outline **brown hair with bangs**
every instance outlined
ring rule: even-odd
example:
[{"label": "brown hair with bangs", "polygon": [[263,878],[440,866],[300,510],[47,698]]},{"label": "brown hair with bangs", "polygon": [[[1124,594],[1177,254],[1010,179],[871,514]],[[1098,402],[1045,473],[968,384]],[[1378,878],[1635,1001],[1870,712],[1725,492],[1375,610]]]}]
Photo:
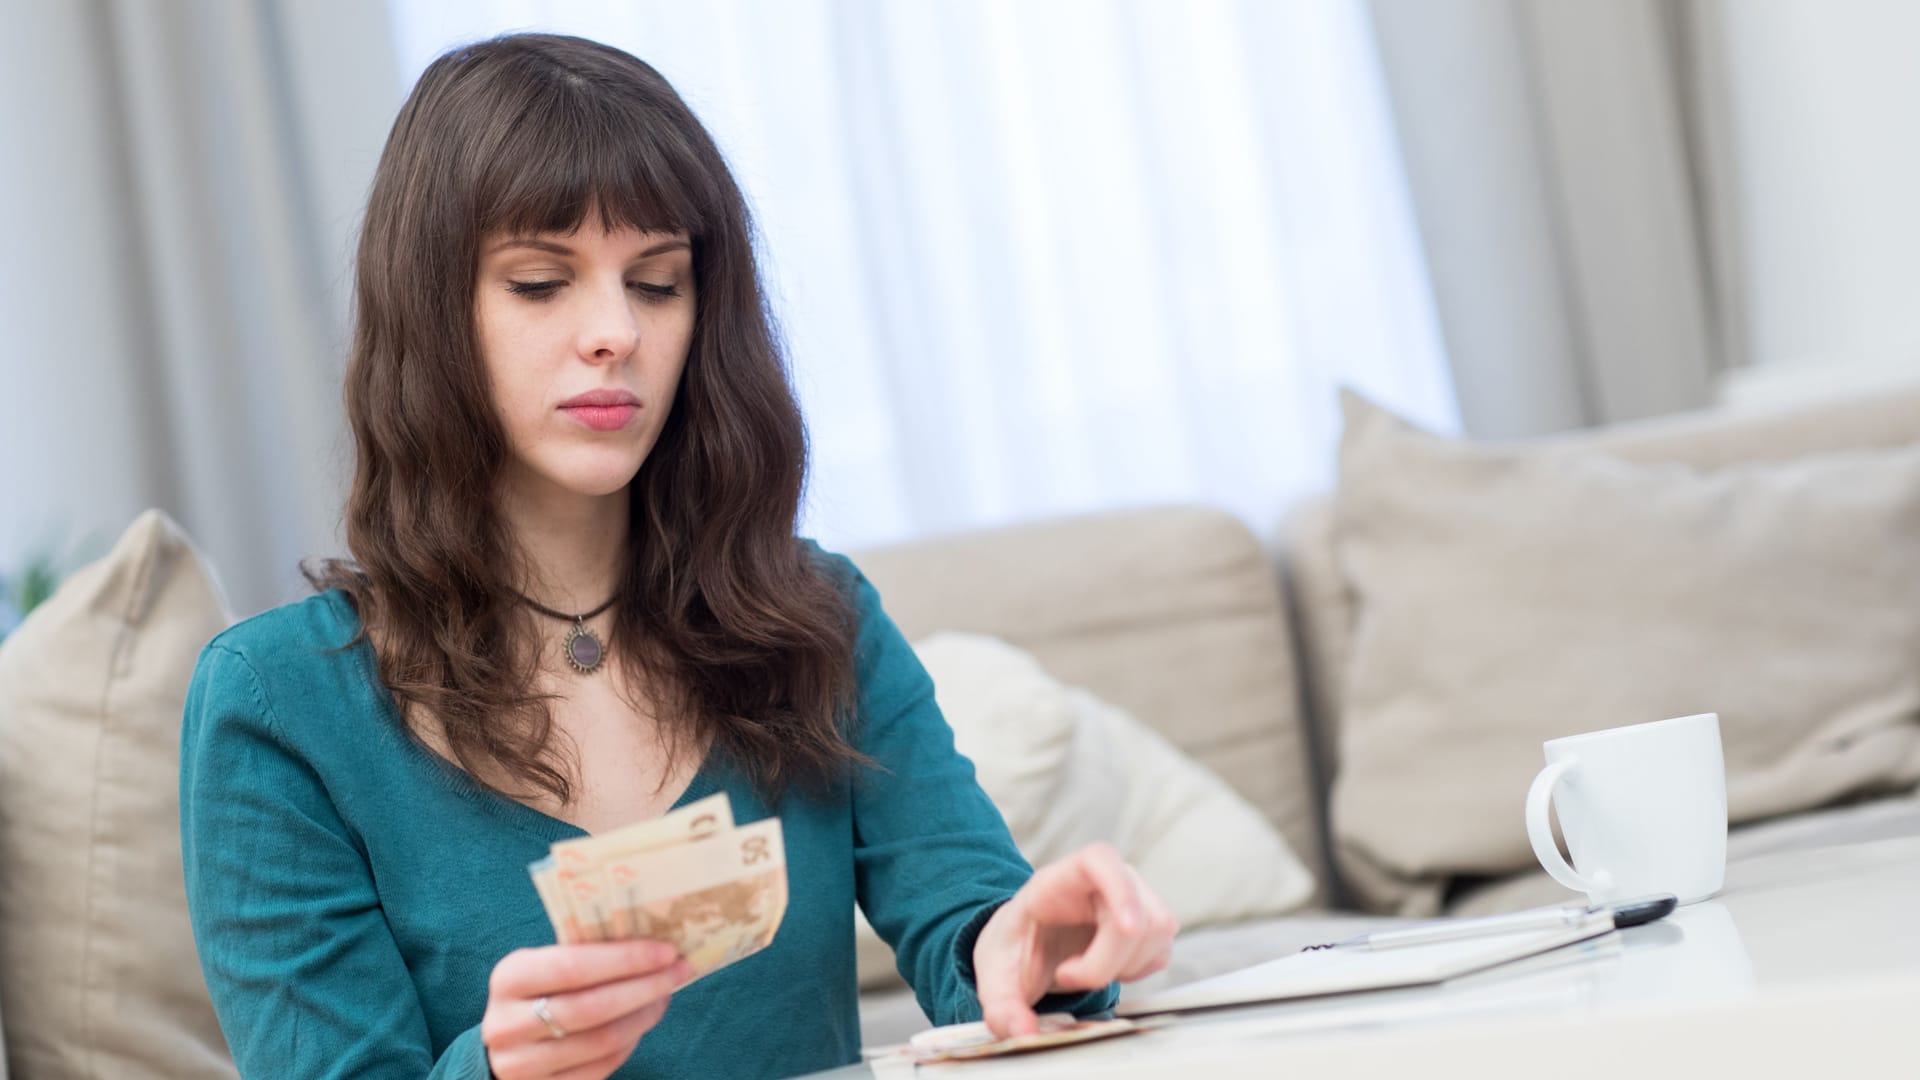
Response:
[{"label": "brown hair with bangs", "polygon": [[661,74],[628,53],[581,38],[518,33],[455,49],[431,63],[400,110],[376,171],[358,250],[355,323],[344,398],[358,457],[345,517],[351,561],[327,560],[306,572],[315,589],[343,589],[374,644],[380,674],[417,737],[423,709],[463,769],[494,765],[514,781],[571,801],[570,747],[556,746],[547,696],[533,692],[539,656],[507,575],[525,569],[494,497],[508,447],[482,364],[473,309],[482,238],[575,230],[594,209],[603,227],[688,232],[692,241],[697,313],[678,395],[660,436],[632,483],[632,559],[621,578],[609,653],[634,685],[654,687],[670,752],[702,744],[727,754],[773,800],[794,780],[828,783],[860,755],[846,742],[854,698],[853,615],[846,583],[794,536],[806,455],[805,433],[765,305],[745,202],[711,137]]}]

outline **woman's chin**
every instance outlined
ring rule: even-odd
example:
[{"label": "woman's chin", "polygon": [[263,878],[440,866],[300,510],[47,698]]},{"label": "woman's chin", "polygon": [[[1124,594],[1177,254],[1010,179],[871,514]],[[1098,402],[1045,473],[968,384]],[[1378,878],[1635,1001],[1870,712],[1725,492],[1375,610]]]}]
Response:
[{"label": "woman's chin", "polygon": [[572,494],[584,497],[603,497],[618,493],[632,482],[639,469],[639,461],[617,460],[590,463],[576,463],[569,467],[544,470],[550,483]]},{"label": "woman's chin", "polygon": [[572,482],[566,485],[569,489],[584,496],[595,497],[602,497],[616,494],[630,485],[637,472],[637,466],[630,469],[596,473],[574,478]]},{"label": "woman's chin", "polygon": [[502,480],[507,487],[521,489],[530,494],[541,492],[547,497],[558,495],[594,498],[612,495],[629,486],[639,471],[646,457],[644,448],[629,445],[620,447],[606,446],[586,448],[578,447],[542,447],[529,454],[514,454],[506,466]]}]

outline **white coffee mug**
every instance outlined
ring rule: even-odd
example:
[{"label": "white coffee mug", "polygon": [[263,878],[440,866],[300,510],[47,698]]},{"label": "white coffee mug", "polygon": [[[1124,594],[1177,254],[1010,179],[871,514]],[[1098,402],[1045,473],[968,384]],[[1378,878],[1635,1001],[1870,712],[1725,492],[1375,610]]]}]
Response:
[{"label": "white coffee mug", "polygon": [[[1526,799],[1527,832],[1537,858],[1554,879],[1600,905],[1647,894],[1672,893],[1683,904],[1711,897],[1723,886],[1726,858],[1727,820],[1725,773],[1717,714],[1701,714],[1559,738],[1543,744],[1547,766],[1536,776]],[[1555,843],[1548,814],[1551,801],[1573,860],[1570,866]]]}]

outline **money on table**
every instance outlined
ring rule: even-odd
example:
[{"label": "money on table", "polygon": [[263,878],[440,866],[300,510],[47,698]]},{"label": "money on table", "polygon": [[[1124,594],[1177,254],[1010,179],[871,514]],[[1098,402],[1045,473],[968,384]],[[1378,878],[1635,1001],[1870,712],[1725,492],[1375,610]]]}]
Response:
[{"label": "money on table", "polygon": [[1038,1031],[1028,1035],[1001,1037],[994,1035],[983,1022],[964,1023],[931,1029],[915,1034],[899,1055],[920,1064],[994,1057],[1038,1051],[1144,1031],[1158,1025],[1125,1019],[1083,1020],[1066,1013],[1045,1013],[1038,1017]]},{"label": "money on table", "polygon": [[765,948],[774,939],[788,903],[783,837],[778,817],[735,828],[729,796],[720,792],[657,818],[607,833],[559,842],[528,868],[560,944],[644,938],[672,942],[692,968],[691,982]]}]

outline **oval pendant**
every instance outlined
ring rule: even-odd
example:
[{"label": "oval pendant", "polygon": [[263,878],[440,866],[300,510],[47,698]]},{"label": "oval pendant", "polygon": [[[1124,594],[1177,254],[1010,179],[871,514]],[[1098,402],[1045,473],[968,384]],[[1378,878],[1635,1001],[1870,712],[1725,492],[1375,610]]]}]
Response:
[{"label": "oval pendant", "polygon": [[597,635],[583,624],[579,622],[569,633],[565,641],[564,652],[569,663],[576,671],[588,675],[598,669],[604,658],[604,647]]}]

